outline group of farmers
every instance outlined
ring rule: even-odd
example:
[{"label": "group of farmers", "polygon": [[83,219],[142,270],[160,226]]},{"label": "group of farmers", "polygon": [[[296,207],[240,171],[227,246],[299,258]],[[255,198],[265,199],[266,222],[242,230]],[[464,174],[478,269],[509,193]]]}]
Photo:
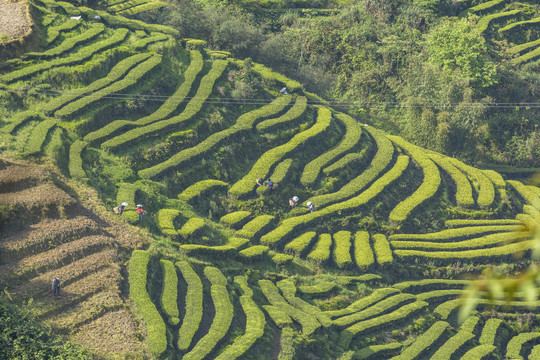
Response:
[{"label": "group of farmers", "polygon": [[[271,192],[273,190],[277,187],[277,183],[275,183],[269,178],[265,181],[264,182],[262,178],[257,178],[255,183],[259,186],[267,186],[269,191]],[[297,196],[293,196],[293,197],[289,199],[289,204],[291,208],[297,207],[299,203],[299,199]],[[310,212],[314,212],[315,208],[315,206],[309,201],[305,204],[310,211]]]}]

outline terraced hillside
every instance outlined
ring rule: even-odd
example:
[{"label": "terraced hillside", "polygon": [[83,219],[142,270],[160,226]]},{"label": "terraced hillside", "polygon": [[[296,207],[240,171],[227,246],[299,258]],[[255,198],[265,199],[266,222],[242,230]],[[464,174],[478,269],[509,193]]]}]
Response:
[{"label": "terraced hillside", "polygon": [[[101,218],[79,204],[60,177],[37,166],[4,160],[0,174],[3,234],[0,243],[0,280],[21,304],[32,298],[36,316],[52,325],[54,330],[94,349],[103,358],[119,356],[196,359],[271,359],[464,358],[538,356],[539,309],[518,292],[513,303],[491,302],[481,292],[476,312],[461,326],[455,317],[470,279],[492,264],[509,274],[529,266],[535,243],[532,232],[539,220],[540,189],[507,179],[495,172],[479,170],[450,157],[425,150],[376,129],[335,109],[291,80],[259,64],[230,58],[229,53],[207,50],[204,41],[180,38],[177,30],[124,17],[124,10],[153,3],[111,3],[104,9],[93,9],[51,0],[32,1],[43,33],[43,48],[3,63],[0,71],[1,99],[0,145],[7,156],[52,164],[83,189],[94,188],[109,212],[123,201],[129,204],[120,218],[127,223],[123,226]],[[54,276],[62,277],[66,296],[58,302],[42,296]],[[149,246],[130,252],[142,243],[135,234],[144,232],[154,236]],[[147,213],[140,222],[134,206],[142,203]],[[272,179],[278,187],[258,186],[257,179]],[[299,196],[299,206],[288,205],[291,197]],[[140,321],[131,320],[131,303]],[[316,206],[312,213],[307,207],[308,201]]]}]

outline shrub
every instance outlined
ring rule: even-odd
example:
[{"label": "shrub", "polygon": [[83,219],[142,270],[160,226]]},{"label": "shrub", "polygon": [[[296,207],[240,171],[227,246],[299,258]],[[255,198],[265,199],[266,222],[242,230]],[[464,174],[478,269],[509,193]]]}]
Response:
[{"label": "shrub", "polygon": [[469,316],[463,323],[459,329],[460,332],[465,332],[474,333],[477,327],[480,323],[480,318],[477,316]]},{"label": "shrub", "polygon": [[473,226],[450,229],[443,230],[439,232],[422,234],[398,234],[390,235],[389,239],[393,242],[407,240],[426,241],[451,242],[465,239],[476,236],[486,235],[498,232],[512,232],[522,230],[522,225],[497,225],[495,226]]},{"label": "shrub", "polygon": [[7,82],[7,83],[27,77],[54,67],[71,65],[82,61],[89,58],[96,53],[111,46],[123,41],[129,32],[127,29],[122,28],[114,30],[116,31],[109,37],[102,41],[94,43],[80,49],[75,53],[67,57],[60,58],[49,61],[43,62],[4,74],[0,76],[0,81]]},{"label": "shrub", "polygon": [[523,55],[518,57],[511,60],[512,65],[518,65],[526,62],[532,59],[536,58],[540,56],[540,47],[537,47],[537,48]]},{"label": "shrub", "polygon": [[276,118],[269,119],[262,121],[255,126],[259,132],[266,132],[277,129],[282,127],[297,119],[301,119],[302,114],[306,111],[307,105],[307,98],[302,96],[298,96],[296,100],[294,105],[284,114]]},{"label": "shrub", "polygon": [[393,285],[393,287],[402,291],[415,292],[419,293],[431,290],[439,290],[442,288],[462,288],[471,284],[471,280],[460,280],[438,279],[425,279],[421,280],[418,280],[401,282]]},{"label": "shrub", "polygon": [[40,153],[43,145],[46,140],[48,133],[57,125],[56,121],[52,119],[42,121],[33,128],[27,143],[24,148],[24,155],[34,155]]},{"label": "shrub", "polygon": [[497,5],[502,3],[506,1],[507,0],[491,0],[472,7],[466,10],[466,12],[472,12],[470,13],[485,11],[483,10],[491,9]]},{"label": "shrub", "polygon": [[223,245],[215,246],[210,246],[195,244],[184,244],[180,246],[183,250],[191,252],[192,254],[215,255],[224,256],[235,253],[239,249],[249,242],[249,239],[241,238],[229,238],[227,243]]},{"label": "shrub", "polygon": [[347,152],[357,145],[362,135],[362,130],[359,124],[357,124],[355,120],[348,115],[340,113],[336,115],[336,118],[342,122],[345,127],[345,134],[342,141],[337,146],[321,155],[310,162],[305,167],[300,178],[300,182],[305,186],[311,186],[316,180],[320,172],[322,167],[326,165],[339,156]]},{"label": "shrub", "polygon": [[376,256],[377,262],[381,265],[392,262],[393,260],[392,254],[392,250],[390,249],[390,245],[385,235],[381,234],[374,234],[373,237],[374,244],[373,246],[374,252]]},{"label": "shrub", "polygon": [[270,215],[260,215],[255,218],[242,227],[242,229],[238,230],[235,235],[239,237],[244,237],[249,239],[253,239],[262,231],[274,220],[274,216]]},{"label": "shrub", "polygon": [[295,135],[290,141],[285,144],[278,146],[267,151],[261,156],[253,166],[247,175],[237,182],[229,189],[229,193],[236,196],[240,196],[245,195],[252,191],[256,185],[254,179],[267,177],[272,167],[284,157],[291,152],[296,151],[304,144],[311,140],[316,136],[326,131],[330,125],[331,119],[331,113],[328,108],[320,107],[318,113],[317,121],[312,127],[302,132]]},{"label": "shrub", "polygon": [[236,227],[242,224],[251,214],[249,211],[237,211],[225,215],[221,217],[220,222],[226,224],[226,225]]},{"label": "shrub", "polygon": [[526,26],[524,27],[529,27],[529,25],[535,25],[540,22],[540,17],[535,17],[535,18],[528,20],[520,21],[509,24],[502,28],[498,30],[499,34],[501,34],[508,31],[513,29],[516,27],[520,27],[524,25]]},{"label": "shrub", "polygon": [[80,140],[76,140],[70,147],[69,154],[69,160],[68,167],[70,176],[74,178],[81,179],[86,179],[86,174],[83,168],[82,153],[88,144],[85,142]]},{"label": "shrub", "polygon": [[273,173],[270,178],[271,178],[273,182],[278,183],[279,183],[284,180],[285,177],[288,172],[293,161],[291,157],[282,161],[276,166]]},{"label": "shrub", "polygon": [[272,257],[272,261],[277,265],[281,265],[290,262],[293,258],[293,256],[288,254],[286,254],[278,253]]},{"label": "shrub", "polygon": [[309,259],[314,260],[318,262],[323,262],[329,259],[332,243],[332,238],[330,234],[320,234],[319,239],[315,246],[315,247],[307,257]]},{"label": "shrub", "polygon": [[7,133],[13,133],[16,129],[22,125],[26,124],[27,122],[39,119],[44,119],[41,113],[37,111],[31,110],[25,110],[27,111],[19,112],[11,118],[9,123],[1,129],[2,132]]},{"label": "shrub", "polygon": [[139,250],[134,250],[129,263],[129,272],[130,298],[134,303],[137,311],[147,326],[147,342],[148,348],[157,358],[167,349],[166,327],[162,318],[155,306],[152,302],[146,289],[147,285],[147,268],[150,258],[149,254],[145,251]]},{"label": "shrub", "polygon": [[354,252],[355,256],[355,260],[358,267],[362,268],[366,268],[374,263],[374,255],[370,245],[370,237],[368,232],[364,231],[358,231],[355,235]]},{"label": "shrub", "polygon": [[74,115],[93,103],[109,96],[112,94],[118,93],[136,84],[143,76],[152,71],[155,67],[161,63],[162,57],[156,54],[144,62],[138,65],[127,73],[121,80],[117,81],[93,94],[90,96],[86,96],[68,104],[61,109],[56,111],[54,115],[61,117],[66,117]]},{"label": "shrub", "polygon": [[352,282],[368,282],[381,280],[383,278],[379,275],[373,274],[365,274],[357,276],[340,276],[336,279],[339,284],[346,285],[350,284]]},{"label": "shrub", "polygon": [[370,187],[360,194],[350,199],[337,204],[332,205],[320,210],[293,218],[285,219],[276,229],[261,237],[261,242],[266,243],[275,243],[283,238],[297,227],[308,224],[313,221],[338,212],[342,213],[353,210],[365,204],[383,191],[386,186],[401,176],[408,164],[409,160],[408,156],[399,156],[395,165],[386,173],[375,181]]},{"label": "shrub", "polygon": [[299,286],[298,288],[302,293],[310,295],[319,295],[326,294],[332,291],[336,286],[336,284],[331,282],[320,282],[315,285],[307,285]]},{"label": "shrub", "polygon": [[307,232],[297,237],[286,245],[285,246],[285,250],[289,250],[293,252],[298,256],[300,256],[302,252],[303,251],[308,248],[312,241],[315,237],[316,236],[316,232],[312,231],[311,232]]},{"label": "shrub", "polygon": [[446,341],[434,354],[431,358],[433,360],[450,360],[455,353],[459,354],[459,350],[467,347],[474,342],[475,335],[470,332],[466,331],[459,331],[458,333]]},{"label": "shrub", "polygon": [[178,234],[184,238],[187,238],[194,235],[197,231],[201,229],[205,226],[205,222],[203,218],[190,218],[182,227],[179,231],[178,229]]},{"label": "shrub", "polygon": [[494,200],[495,196],[495,192],[493,184],[491,181],[482,171],[465,164],[454,158],[449,158],[453,165],[459,169],[464,172],[475,180],[478,194],[477,203],[480,207],[489,208],[492,204]]},{"label": "shrub", "polygon": [[191,343],[194,335],[198,329],[203,315],[203,288],[202,283],[199,277],[187,262],[182,261],[175,264],[181,271],[183,277],[187,284],[187,288],[185,300],[185,315],[179,332],[178,343],[178,348],[181,350],[187,350]]},{"label": "shrub", "polygon": [[[67,92],[43,105],[42,108],[46,113],[51,113],[57,110],[69,102],[79,97],[91,94],[113,83],[123,77],[127,71],[137,64],[149,58],[151,54],[146,53],[144,54],[137,54],[124,59],[116,64],[109,72],[106,77],[100,79],[81,89],[71,92]],[[87,135],[84,139],[87,141],[93,141],[92,137]]]},{"label": "shrub", "polygon": [[477,27],[480,33],[482,33],[488,29],[489,25],[492,20],[504,18],[513,16],[522,12],[522,9],[514,9],[516,10],[505,11],[507,12],[494,13],[480,18],[477,24]]},{"label": "shrub", "polygon": [[454,299],[458,296],[463,295],[464,290],[460,289],[447,289],[445,290],[435,290],[418,294],[417,297],[418,300],[429,301],[431,305],[435,302],[440,302],[452,299]]},{"label": "shrub", "polygon": [[501,319],[488,319],[485,324],[483,329],[479,340],[480,344],[491,345],[496,345],[495,341],[497,337],[497,333],[504,329],[501,325],[504,321]]},{"label": "shrub", "polygon": [[465,359],[478,360],[485,359],[489,354],[493,354],[497,349],[495,346],[487,345],[478,345],[465,353],[462,358]]},{"label": "shrub", "polygon": [[191,50],[195,50],[202,51],[206,48],[207,44],[208,43],[204,40],[196,39],[185,39],[185,43],[186,49]]},{"label": "shrub", "polygon": [[333,320],[333,324],[340,326],[347,326],[356,322],[375,317],[407,304],[416,300],[416,295],[400,293],[386,298],[385,298],[362,310]]},{"label": "shrub", "polygon": [[435,346],[435,344],[444,334],[450,325],[444,321],[437,321],[427,330],[421,335],[407,348],[395,359],[414,359],[421,358],[421,355],[432,346]]},{"label": "shrub", "polygon": [[391,141],[381,132],[365,127],[366,131],[372,135],[377,147],[377,151],[370,164],[362,173],[345,185],[338,191],[333,193],[316,196],[309,199],[309,201],[321,207],[327,204],[349,198],[369,185],[372,181],[378,177],[380,173],[386,169],[392,160],[394,152],[394,148]]},{"label": "shrub", "polygon": [[354,358],[359,360],[378,359],[385,357],[390,356],[398,351],[402,348],[402,344],[397,342],[387,343],[389,344],[379,345],[371,345],[363,348],[355,352]]},{"label": "shrub", "polygon": [[81,24],[81,22],[73,19],[67,19],[66,21],[61,24],[57,26],[49,27],[47,29],[47,36],[46,40],[47,44],[49,44],[55,41],[60,34],[61,32],[73,30],[73,29]]},{"label": "shrub", "polygon": [[233,360],[244,354],[257,340],[263,336],[266,322],[264,314],[253,300],[253,292],[248,286],[247,279],[243,276],[235,276],[234,281],[241,289],[243,291],[243,295],[239,299],[246,317],[246,326],[244,335],[236,339],[231,346],[227,347],[220,355],[216,357],[216,360]]},{"label": "shrub", "polygon": [[322,170],[325,175],[331,175],[337,172],[346,167],[351,166],[350,164],[354,162],[359,162],[364,160],[368,154],[368,146],[363,149],[358,153],[349,153],[343,156],[343,157],[332,164],[326,167]]},{"label": "shrub", "polygon": [[130,8],[122,11],[118,12],[118,14],[125,15],[134,15],[143,12],[158,9],[166,6],[167,5],[163,2],[157,1],[152,1],[136,6]]},{"label": "shrub", "polygon": [[[261,290],[270,303],[275,307],[271,310],[274,314],[269,314],[279,327],[278,321],[280,322],[282,327],[285,323],[281,322],[287,318],[276,314],[277,310],[281,311],[292,318],[296,321],[299,322],[302,327],[302,332],[307,336],[311,335],[316,329],[320,327],[320,324],[315,317],[296,308],[287,303],[284,298],[280,295],[276,286],[270,280],[259,280],[259,285]],[[267,307],[264,308],[268,311]]]},{"label": "shrub", "polygon": [[535,343],[538,343],[536,339],[540,339],[540,332],[531,332],[527,333],[522,333],[515,336],[509,341],[507,347],[506,358],[511,359],[523,359],[523,356],[520,355],[523,346],[526,342],[530,342],[532,340],[536,340]]},{"label": "shrub", "polygon": [[438,190],[441,180],[440,174],[436,165],[429,158],[424,155],[424,151],[417,147],[396,136],[389,136],[390,139],[397,145],[406,150],[422,169],[424,177],[421,185],[415,192],[396,206],[391,212],[388,219],[393,222],[400,222],[405,221],[409,214],[417,207],[434,196]]},{"label": "shrub", "polygon": [[192,200],[197,197],[201,196],[202,193],[210,189],[217,187],[224,187],[228,186],[228,183],[219,180],[211,179],[203,180],[196,183],[192,185],[187,188],[177,197],[181,200],[188,201]]},{"label": "shrub", "polygon": [[148,0],[127,0],[129,1],[124,1],[116,2],[113,4],[108,3],[107,10],[110,13],[114,13],[139,5],[143,4],[148,2]]},{"label": "shrub", "polygon": [[242,257],[249,258],[259,257],[267,253],[269,249],[267,246],[261,245],[255,245],[240,251],[239,253]]},{"label": "shrub", "polygon": [[361,321],[343,330],[340,336],[339,345],[344,348],[347,348],[354,336],[359,335],[375,328],[379,329],[390,326],[406,318],[428,306],[428,303],[422,301],[418,301],[406,305],[388,314],[382,315],[378,317],[367,320]]},{"label": "shrub", "polygon": [[209,330],[196,344],[191,351],[184,355],[183,359],[187,360],[202,359],[208,355],[222,338],[226,335],[232,322],[234,314],[234,307],[230,301],[228,292],[226,287],[227,283],[227,279],[223,275],[219,269],[208,266],[204,270],[205,275],[211,283],[210,289],[215,311],[215,315]]},{"label": "shrub", "polygon": [[332,317],[344,316],[349,314],[356,313],[366,308],[375,304],[391,295],[394,295],[400,292],[399,290],[392,288],[380,288],[373,291],[373,293],[356,301],[344,309],[327,311],[325,313]]},{"label": "shrub", "polygon": [[475,203],[472,192],[472,187],[467,177],[458,169],[445,157],[435,153],[428,153],[429,157],[449,175],[454,182],[456,186],[456,190],[455,194],[457,206],[466,207],[474,206]]},{"label": "shrub", "polygon": [[270,317],[278,327],[283,327],[292,323],[293,322],[290,316],[285,313],[280,307],[269,305],[263,305],[263,307],[267,312]]},{"label": "shrub", "polygon": [[521,222],[519,220],[511,219],[457,219],[453,220],[448,220],[444,223],[446,227],[453,227],[458,228],[456,227],[477,226],[488,226],[511,225],[521,225]]},{"label": "shrub", "polygon": [[523,51],[538,47],[540,44],[540,39],[538,39],[533,41],[517,45],[509,49],[509,52],[515,54],[520,53]]},{"label": "shrub", "polygon": [[[227,65],[227,61],[213,61],[211,70],[201,79],[199,87],[195,95],[186,106],[183,112],[178,115],[168,119],[155,122],[145,126],[130,130],[103,143],[101,147],[112,150],[138,139],[143,136],[147,136],[157,132],[161,132],[172,127],[177,126],[181,123],[190,119],[200,111],[205,101],[211,93],[215,82],[221,76]],[[151,169],[159,169],[163,167],[163,163],[152,168],[139,171],[144,174],[149,173]],[[139,124],[143,124],[141,121]]]},{"label": "shrub", "polygon": [[173,236],[177,236],[178,232],[175,230],[173,220],[182,213],[178,210],[172,209],[160,209],[156,215],[156,219],[155,220],[158,227],[163,234]]},{"label": "shrub", "polygon": [[140,39],[130,44],[131,49],[135,50],[136,51],[140,51],[144,49],[150,44],[157,42],[165,41],[166,40],[170,37],[162,33],[157,32],[153,32],[152,31],[151,36]]},{"label": "shrub", "polygon": [[334,260],[340,268],[351,265],[352,261],[350,254],[351,242],[351,233],[348,231],[340,231],[333,235],[335,245],[334,250]]},{"label": "shrub", "polygon": [[169,321],[171,324],[178,323],[179,312],[177,302],[177,293],[178,277],[174,265],[171,261],[162,259],[160,261],[163,273],[163,281],[161,297],[161,306],[163,310],[169,317]]},{"label": "shrub", "polygon": [[[277,81],[285,85],[290,92],[293,92],[301,88],[302,86],[299,82],[290,79],[286,77],[280,73],[275,72],[263,65],[258,63],[253,63],[253,71],[257,72],[262,77],[268,79]],[[235,60],[231,60],[236,63],[238,66],[242,66],[242,60],[233,59]]]},{"label": "shrub", "polygon": [[540,197],[537,188],[530,186],[525,185],[518,181],[512,180],[508,180],[507,183],[509,183],[520,196],[529,204],[533,206],[538,210],[540,210]]},{"label": "shrub", "polygon": [[294,284],[291,280],[286,279],[281,281],[277,282],[277,286],[281,291],[286,299],[291,305],[305,313],[310,314],[316,317],[319,322],[325,327],[328,327],[332,325],[332,322],[329,317],[325,314],[317,307],[308,303],[301,299],[295,296],[296,292],[296,288]]}]

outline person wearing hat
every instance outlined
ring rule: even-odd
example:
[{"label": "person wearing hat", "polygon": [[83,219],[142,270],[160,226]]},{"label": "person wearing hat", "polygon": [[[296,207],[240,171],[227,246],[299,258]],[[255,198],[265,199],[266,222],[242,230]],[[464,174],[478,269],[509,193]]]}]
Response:
[{"label": "person wearing hat", "polygon": [[123,202],[119,207],[118,205],[118,213],[120,216],[123,212],[125,208],[125,207],[129,205],[127,202]]},{"label": "person wearing hat", "polygon": [[60,296],[60,285],[61,281],[59,278],[55,277],[52,282],[53,299],[54,298],[59,298]]},{"label": "person wearing hat", "polygon": [[143,221],[142,220],[144,214],[144,211],[142,206],[143,205],[139,204],[137,205],[136,206],[136,210],[139,214],[139,221]]},{"label": "person wearing hat", "polygon": [[306,204],[308,208],[311,211],[309,212],[314,212],[314,206],[309,200]]},{"label": "person wearing hat", "polygon": [[293,196],[290,200],[289,198],[289,205],[292,207],[296,207],[298,204],[299,198],[297,196]]}]

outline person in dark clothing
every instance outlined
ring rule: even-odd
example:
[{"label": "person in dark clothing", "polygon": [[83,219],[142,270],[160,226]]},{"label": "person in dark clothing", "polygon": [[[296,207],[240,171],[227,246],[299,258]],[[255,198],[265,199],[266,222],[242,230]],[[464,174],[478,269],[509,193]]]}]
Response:
[{"label": "person in dark clothing", "polygon": [[53,299],[54,298],[60,297],[60,285],[61,281],[60,279],[55,277],[52,282]]},{"label": "person in dark clothing", "polygon": [[141,204],[140,204],[136,206],[136,211],[138,212],[139,216],[139,222],[141,222],[144,214],[144,212],[143,208]]},{"label": "person in dark clothing", "polygon": [[128,206],[128,203],[124,202],[119,206],[118,207],[118,214],[121,215],[125,209],[126,206]]}]

